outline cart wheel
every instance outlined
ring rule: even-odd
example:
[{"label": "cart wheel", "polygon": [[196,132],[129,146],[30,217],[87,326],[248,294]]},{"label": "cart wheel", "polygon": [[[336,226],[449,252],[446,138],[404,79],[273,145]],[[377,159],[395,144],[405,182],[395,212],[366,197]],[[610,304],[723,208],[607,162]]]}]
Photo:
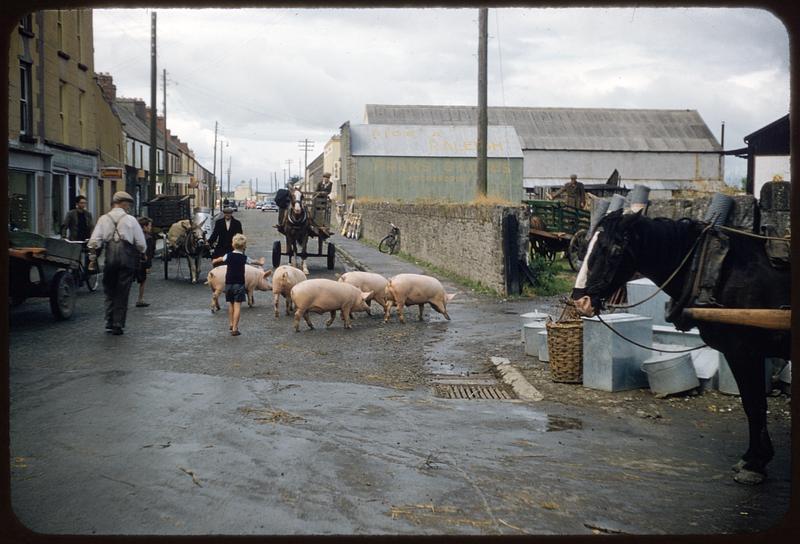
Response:
[{"label": "cart wheel", "polygon": [[272,262],[273,268],[277,268],[280,264],[281,258],[281,244],[280,240],[276,240],[273,244],[272,257]]},{"label": "cart wheel", "polygon": [[162,259],[164,266],[164,278],[165,280],[169,279],[168,270],[168,263],[170,259],[168,247],[167,242],[165,237],[164,239],[164,243],[162,251]]},{"label": "cart wheel", "polygon": [[587,229],[580,229],[575,233],[570,241],[567,251],[567,256],[570,266],[574,272],[578,272],[580,269],[588,247],[588,243],[586,239]]},{"label": "cart wheel", "polygon": [[59,271],[54,278],[50,295],[50,303],[51,311],[56,318],[60,320],[65,320],[70,318],[74,312],[75,302],[75,284],[71,273],[67,271]]},{"label": "cart wheel", "polygon": [[336,252],[334,243],[328,242],[327,247],[327,270],[333,270],[335,265],[335,258]]}]

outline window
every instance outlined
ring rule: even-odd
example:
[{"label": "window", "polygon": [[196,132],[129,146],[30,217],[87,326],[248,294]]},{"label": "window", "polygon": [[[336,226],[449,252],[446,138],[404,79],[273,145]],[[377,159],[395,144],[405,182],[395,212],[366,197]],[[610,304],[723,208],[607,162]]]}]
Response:
[{"label": "window", "polygon": [[67,132],[66,98],[67,90],[67,85],[65,81],[60,81],[59,90],[59,115],[61,122],[61,141],[64,143],[68,143]]},{"label": "window", "polygon": [[128,138],[126,141],[126,151],[125,164],[132,166],[135,166],[135,151],[134,142]]},{"label": "window", "polygon": [[29,135],[31,131],[32,117],[31,73],[31,65],[20,60],[20,134]]},{"label": "window", "polygon": [[78,109],[80,140],[80,147],[86,147],[86,126],[84,117],[85,113],[85,109],[84,105],[85,99],[85,91],[80,90],[79,98]]},{"label": "window", "polygon": [[9,218],[8,219],[10,229],[33,231],[32,215],[33,197],[32,199],[33,174],[19,171],[9,170],[8,175]]},{"label": "window", "polygon": [[59,50],[64,51],[63,26],[63,21],[62,10],[57,10],[57,34],[58,44]]}]

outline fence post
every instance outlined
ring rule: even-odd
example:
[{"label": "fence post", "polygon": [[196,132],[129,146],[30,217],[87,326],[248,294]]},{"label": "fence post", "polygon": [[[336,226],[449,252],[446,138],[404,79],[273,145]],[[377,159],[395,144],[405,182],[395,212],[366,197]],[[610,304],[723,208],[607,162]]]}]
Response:
[{"label": "fence post", "polygon": [[517,215],[506,210],[503,217],[502,224],[502,238],[504,261],[504,272],[506,292],[507,295],[521,293],[520,273],[518,264],[519,258],[519,238],[518,233],[519,227]]}]

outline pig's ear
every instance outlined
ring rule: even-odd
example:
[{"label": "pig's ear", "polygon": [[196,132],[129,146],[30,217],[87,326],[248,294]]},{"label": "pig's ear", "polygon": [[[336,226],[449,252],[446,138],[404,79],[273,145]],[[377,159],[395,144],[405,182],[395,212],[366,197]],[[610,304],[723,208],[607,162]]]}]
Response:
[{"label": "pig's ear", "polygon": [[272,269],[268,269],[265,273],[264,271],[263,277],[266,278],[270,276],[273,272],[273,270]]},{"label": "pig's ear", "polygon": [[374,291],[369,291],[371,292],[362,292],[361,295],[363,300],[365,300],[371,296],[373,295]]},{"label": "pig's ear", "polygon": [[456,297],[457,292],[452,294],[446,294],[446,300],[449,301]]}]

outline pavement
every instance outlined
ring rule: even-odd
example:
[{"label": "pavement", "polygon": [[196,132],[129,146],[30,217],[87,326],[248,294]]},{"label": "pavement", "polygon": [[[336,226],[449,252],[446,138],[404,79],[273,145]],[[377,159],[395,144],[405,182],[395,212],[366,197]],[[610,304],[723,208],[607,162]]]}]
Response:
[{"label": "pavement", "polygon": [[[102,294],[81,294],[74,321],[53,323],[46,302],[27,302],[10,312],[10,400],[11,508],[25,530],[57,534],[216,535],[377,535],[724,534],[761,532],[783,522],[791,491],[789,429],[772,430],[777,452],[767,483],[754,489],[733,483],[730,470],[745,444],[745,423],[721,423],[710,428],[657,424],[650,420],[560,404],[553,398],[539,402],[444,399],[436,396],[422,374],[485,372],[490,355],[520,352],[518,315],[530,309],[531,301],[499,301],[464,291],[452,322],[433,314],[420,323],[379,325],[380,318],[359,318],[353,328],[291,332],[285,317],[274,321],[269,304],[243,310],[243,337],[225,337],[223,315],[208,315],[208,289],[155,277],[149,292],[154,301],[171,300],[169,307],[150,306],[141,314],[130,313],[125,337],[113,337],[100,333]],[[354,240],[333,236],[338,252],[350,260],[329,273],[316,264],[313,273],[323,275],[361,267],[389,276],[421,269]],[[268,251],[273,237],[267,230],[252,237],[254,253]],[[406,377],[395,382],[373,378],[390,365]]]}]

